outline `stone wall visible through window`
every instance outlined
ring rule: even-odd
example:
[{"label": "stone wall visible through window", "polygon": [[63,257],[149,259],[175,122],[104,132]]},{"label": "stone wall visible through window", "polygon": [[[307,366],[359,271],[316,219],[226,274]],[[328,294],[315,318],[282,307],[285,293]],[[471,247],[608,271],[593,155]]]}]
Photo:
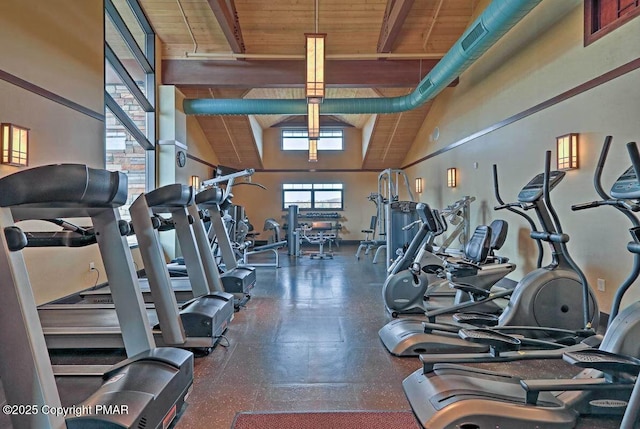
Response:
[{"label": "stone wall visible through window", "polygon": [[[120,123],[107,108],[106,113],[106,168],[111,171],[120,171],[128,176],[129,192],[126,208],[142,193],[146,190],[146,152],[142,147]],[[139,106],[124,85],[106,84],[106,90],[123,109],[143,133],[146,131],[146,112]],[[128,209],[120,211],[123,218],[128,218]]]}]

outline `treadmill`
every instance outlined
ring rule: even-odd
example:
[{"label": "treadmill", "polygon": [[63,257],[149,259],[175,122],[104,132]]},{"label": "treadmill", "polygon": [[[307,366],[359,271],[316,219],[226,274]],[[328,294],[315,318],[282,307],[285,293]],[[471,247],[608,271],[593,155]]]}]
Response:
[{"label": "treadmill", "polygon": [[[200,268],[191,268],[194,258],[192,252],[186,251],[181,242],[184,264],[173,263],[168,265],[171,278],[171,286],[178,303],[183,303],[191,300],[196,296],[212,293],[220,296],[231,297],[236,311],[249,294],[256,282],[255,269],[251,267],[237,267],[221,274],[211,252],[209,239],[204,225],[202,212],[198,210],[198,206],[209,207],[215,206],[225,200],[222,188],[209,188],[198,193],[195,197],[195,204],[190,204],[187,209],[197,248],[197,256],[201,261],[205,274],[205,280],[201,281],[199,275],[192,275],[191,272],[200,273]],[[111,293],[108,285],[80,292],[81,297],[88,303],[97,304],[112,303]],[[145,302],[152,304],[153,300],[147,278],[140,278],[140,285]],[[175,219],[167,223],[175,225]],[[228,248],[232,250],[230,244],[227,239]]]},{"label": "treadmill", "polygon": [[[145,303],[147,315],[155,340],[158,344],[193,349],[206,354],[216,345],[233,316],[233,295],[222,292],[210,293],[191,226],[195,223],[193,217],[188,214],[187,209],[193,202],[192,187],[175,183],[141,195],[131,206],[132,224],[138,239],[139,247],[149,279],[150,293],[154,304]],[[91,304],[52,304],[40,306],[38,310],[48,347],[53,349],[76,348],[121,348],[124,344],[112,303]],[[178,306],[173,291],[156,229],[159,225],[154,216],[154,212],[172,213],[180,245],[187,258],[190,278],[204,293]],[[109,290],[113,295],[113,285]]]},{"label": "treadmill", "polygon": [[[123,224],[116,209],[127,201],[127,177],[121,173],[95,169],[75,164],[57,164],[23,170],[0,179],[0,269],[0,377],[4,385],[7,404],[23,404],[28,412],[12,414],[11,421],[14,428],[58,429],[63,428],[167,428],[181,408],[193,384],[193,354],[185,350],[155,347],[135,274],[134,264],[125,239],[121,234]],[[28,242],[27,235],[13,222],[56,217],[91,217],[106,271],[114,286],[114,300],[128,358],[93,377],[89,376],[56,378],[49,357],[22,251]],[[68,414],[43,412],[47,408],[63,407],[74,406],[74,411]],[[126,409],[126,413],[104,413],[107,407]],[[75,405],[70,398],[83,398]]]},{"label": "treadmill", "polygon": [[[237,309],[245,304],[250,298],[250,294],[256,283],[256,276],[255,267],[238,264],[230,239],[222,218],[222,211],[232,204],[230,199],[234,196],[231,192],[235,179],[241,177],[249,177],[255,172],[252,168],[217,176],[202,183],[202,186],[208,187],[196,195],[196,203],[200,209],[208,211],[210,224],[208,235],[209,243],[216,243],[220,252],[222,262],[220,265],[225,271],[220,275],[224,291],[234,294],[235,299],[234,304]],[[179,263],[171,263],[169,266],[170,274],[175,277],[182,277],[186,275],[185,266]],[[223,191],[218,185],[226,182],[226,187]]]}]

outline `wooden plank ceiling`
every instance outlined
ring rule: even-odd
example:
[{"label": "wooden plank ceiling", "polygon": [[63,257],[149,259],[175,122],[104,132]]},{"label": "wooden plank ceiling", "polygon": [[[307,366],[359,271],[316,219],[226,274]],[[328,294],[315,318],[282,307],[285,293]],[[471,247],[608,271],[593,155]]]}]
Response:
[{"label": "wooden plank ceiling", "polygon": [[[163,83],[176,85],[189,98],[269,98],[274,99],[303,98],[304,60],[304,33],[317,32],[326,33],[327,75],[327,98],[352,98],[403,95],[409,93],[460,36],[474,15],[478,0],[228,0],[139,0],[162,43]],[[362,169],[381,169],[401,166],[405,157],[429,111],[430,103],[412,111],[396,114],[379,114],[362,165]],[[248,116],[199,116],[198,121],[222,164],[241,168],[262,166]],[[369,120],[370,116],[353,114],[324,118],[360,128]],[[296,119],[277,115],[254,117],[263,129]]]}]

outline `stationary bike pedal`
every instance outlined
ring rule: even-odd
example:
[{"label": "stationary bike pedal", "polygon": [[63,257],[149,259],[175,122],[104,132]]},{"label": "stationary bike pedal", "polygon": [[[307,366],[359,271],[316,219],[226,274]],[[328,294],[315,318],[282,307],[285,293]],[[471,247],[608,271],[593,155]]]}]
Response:
[{"label": "stationary bike pedal", "polygon": [[457,322],[471,325],[480,327],[487,326],[495,326],[498,324],[499,316],[492,314],[485,313],[479,312],[466,312],[462,313],[455,313],[452,318]]},{"label": "stationary bike pedal", "polygon": [[606,373],[619,372],[631,374],[635,376],[640,372],[640,359],[628,356],[621,355],[596,349],[581,350],[583,351],[567,352],[563,354],[563,360],[571,364],[579,367],[592,368]]},{"label": "stationary bike pedal", "polygon": [[502,351],[516,351],[520,349],[521,341],[517,338],[488,329],[478,328],[480,329],[461,329],[458,334],[463,339],[467,341],[488,345],[496,355]]}]

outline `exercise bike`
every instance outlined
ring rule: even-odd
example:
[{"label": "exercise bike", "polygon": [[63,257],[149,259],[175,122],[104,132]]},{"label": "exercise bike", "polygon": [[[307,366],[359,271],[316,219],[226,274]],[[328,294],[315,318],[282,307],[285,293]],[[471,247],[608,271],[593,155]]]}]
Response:
[{"label": "exercise bike", "polygon": [[[446,231],[446,220],[437,211],[429,212],[423,207],[416,209],[422,225],[402,257],[395,262],[383,286],[383,300],[386,308],[395,319],[401,314],[420,314],[434,308],[430,303],[431,293],[435,291],[434,296],[443,297],[442,290],[445,286],[455,292],[448,295],[453,297],[453,305],[469,301],[477,301],[485,297],[484,292],[500,281],[503,288],[513,288],[516,282],[503,278],[515,269],[515,264],[508,263],[504,258],[495,258],[492,251],[500,248],[504,242],[507,230],[506,222],[498,220],[492,222],[488,230],[490,238],[489,253],[476,254],[477,233],[467,244],[463,257],[458,256],[454,257],[434,251],[432,243],[435,237]],[[461,269],[459,262],[470,261],[479,264],[488,264],[490,252],[492,267],[486,266],[484,270],[471,273],[466,266]],[[479,311],[492,312],[502,311],[502,307],[498,305],[492,300],[488,300],[474,308]],[[462,291],[462,284],[467,286]]]}]

